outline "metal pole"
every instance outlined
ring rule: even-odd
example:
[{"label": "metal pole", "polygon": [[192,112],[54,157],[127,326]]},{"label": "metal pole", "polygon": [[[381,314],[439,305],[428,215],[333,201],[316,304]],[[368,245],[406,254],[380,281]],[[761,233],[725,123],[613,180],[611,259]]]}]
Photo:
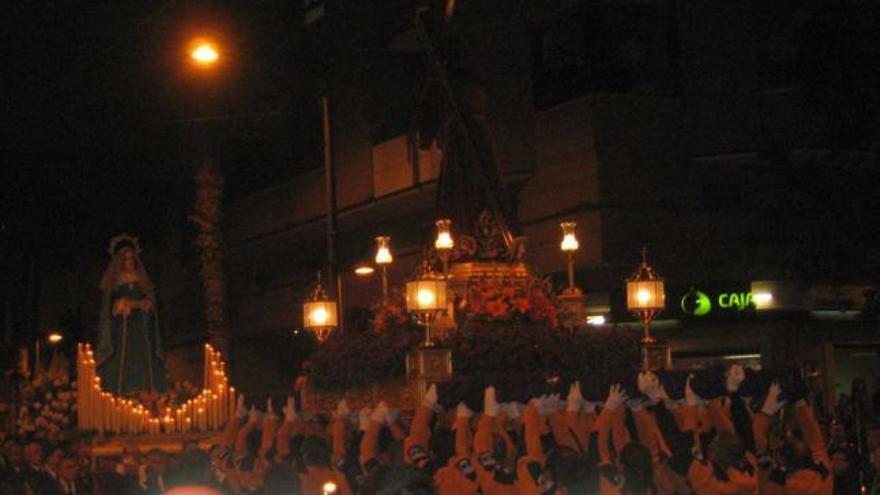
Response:
[{"label": "metal pole", "polygon": [[[328,294],[331,299],[339,302],[337,271],[336,243],[337,227],[336,202],[335,171],[332,156],[332,143],[330,113],[330,105],[328,97],[325,95],[321,97],[323,116],[323,149],[325,180],[326,214],[326,238],[327,260],[327,283]],[[341,311],[339,315],[341,321]]]},{"label": "metal pole", "polygon": [[643,317],[644,336],[642,340],[643,343],[652,343],[655,341],[651,336],[651,317]]},{"label": "metal pole", "polygon": [[386,264],[382,264],[382,301],[387,303],[388,297],[388,282],[387,275]]},{"label": "metal pole", "polygon": [[337,302],[338,309],[337,314],[337,328],[340,334],[344,333],[344,316],[343,312],[344,304],[344,287],[342,281],[342,274],[339,272],[337,272],[337,280],[336,278],[338,295]]},{"label": "metal pole", "polygon": [[569,291],[573,292],[574,288],[574,265],[573,252],[568,250],[568,277]]}]

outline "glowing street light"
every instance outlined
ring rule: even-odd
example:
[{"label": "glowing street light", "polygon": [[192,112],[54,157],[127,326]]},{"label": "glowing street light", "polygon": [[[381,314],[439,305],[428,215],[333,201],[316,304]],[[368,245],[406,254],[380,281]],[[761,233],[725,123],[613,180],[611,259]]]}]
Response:
[{"label": "glowing street light", "polygon": [[415,278],[406,283],[406,306],[408,311],[416,315],[417,319],[425,326],[425,340],[421,346],[425,347],[433,347],[430,331],[430,325],[437,316],[447,310],[447,285],[445,279],[434,272],[428,262],[424,261]]},{"label": "glowing street light", "polygon": [[354,269],[354,272],[356,275],[365,277],[373,274],[375,271],[374,267],[365,263],[357,265]]},{"label": "glowing street light", "polygon": [[337,305],[336,301],[330,300],[325,292],[321,283],[321,275],[318,271],[316,287],[309,298],[303,305],[303,325],[304,329],[313,332],[316,336],[319,343],[325,342],[329,335],[338,325]]},{"label": "glowing street light", "polygon": [[56,344],[60,343],[63,339],[63,334],[56,330],[52,330],[47,336],[47,341],[51,344]]},{"label": "glowing street light", "polygon": [[218,61],[220,56],[217,48],[212,42],[205,40],[197,40],[192,43],[192,46],[190,52],[190,57],[197,66],[206,67],[213,66]]},{"label": "glowing street light", "polygon": [[441,219],[436,221],[437,231],[437,237],[434,244],[439,257],[442,263],[443,271],[444,276],[448,275],[448,264],[451,251],[455,245],[451,232],[451,220],[447,219]]},{"label": "glowing street light", "polygon": [[574,276],[574,254],[579,248],[579,243],[577,239],[575,231],[576,223],[572,221],[568,221],[560,223],[563,233],[563,238],[560,245],[561,250],[567,255],[568,267],[568,292],[575,293]]},{"label": "glowing street light", "polygon": [[389,264],[394,260],[390,250],[390,236],[377,236],[376,238],[377,246],[377,251],[374,259],[375,263],[381,267],[382,271],[382,300],[387,302],[388,296],[388,289],[387,266]]},{"label": "glowing street light", "polygon": [[627,282],[627,308],[642,320],[644,335],[642,339],[643,349],[643,365],[648,370],[650,363],[647,349],[657,343],[650,333],[651,322],[657,313],[665,309],[665,291],[663,279],[655,273],[653,269],[648,263],[646,257],[646,249],[643,247],[641,264],[634,275]]}]

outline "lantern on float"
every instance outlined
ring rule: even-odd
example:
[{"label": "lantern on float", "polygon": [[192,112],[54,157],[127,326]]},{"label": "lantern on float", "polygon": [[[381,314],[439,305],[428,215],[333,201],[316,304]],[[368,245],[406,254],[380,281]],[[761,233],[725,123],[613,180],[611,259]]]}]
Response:
[{"label": "lantern on float", "polygon": [[646,249],[643,247],[641,264],[633,275],[626,281],[627,291],[627,309],[642,320],[643,328],[642,348],[643,364],[646,369],[657,367],[666,367],[671,364],[671,358],[668,346],[660,345],[651,335],[651,323],[657,314],[665,309],[665,289],[663,280],[647,262]]},{"label": "lantern on float", "polygon": [[406,303],[407,311],[413,314],[419,323],[425,327],[425,339],[420,347],[409,352],[407,356],[407,377],[420,383],[420,390],[424,391],[428,383],[449,380],[452,375],[452,363],[451,350],[435,344],[431,336],[430,326],[437,316],[447,311],[447,286],[445,278],[434,272],[430,264],[426,259],[417,272],[414,278],[406,283]]},{"label": "lantern on float", "polygon": [[314,333],[319,343],[325,342],[334,329],[338,326],[338,321],[337,302],[328,298],[321,282],[321,273],[318,271],[316,286],[303,306],[303,326],[306,330]]},{"label": "lantern on float", "polygon": [[441,261],[443,269],[443,275],[448,276],[448,265],[451,252],[455,245],[455,244],[451,231],[451,225],[452,221],[448,219],[441,219],[436,221],[437,232],[437,236],[434,243],[435,249]]}]

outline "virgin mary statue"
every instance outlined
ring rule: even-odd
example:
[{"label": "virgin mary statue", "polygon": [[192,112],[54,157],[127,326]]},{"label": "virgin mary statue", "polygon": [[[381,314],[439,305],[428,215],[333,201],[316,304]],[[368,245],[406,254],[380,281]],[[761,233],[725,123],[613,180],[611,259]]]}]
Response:
[{"label": "virgin mary statue", "polygon": [[156,300],[153,285],[140,260],[140,248],[137,238],[124,234],[112,239],[108,252],[111,260],[101,279],[102,303],[99,323],[96,359],[103,389],[121,395],[128,395],[140,391],[166,391],[167,385],[161,352],[161,344],[155,307]]}]

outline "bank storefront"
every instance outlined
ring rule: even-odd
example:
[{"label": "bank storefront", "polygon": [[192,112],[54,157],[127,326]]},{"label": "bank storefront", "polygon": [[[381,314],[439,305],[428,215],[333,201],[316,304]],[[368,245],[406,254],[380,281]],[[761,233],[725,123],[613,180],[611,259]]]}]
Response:
[{"label": "bank storefront", "polygon": [[[696,369],[736,363],[755,368],[768,368],[797,366],[819,378],[826,402],[831,403],[837,395],[850,392],[852,380],[864,379],[871,393],[880,385],[880,333],[872,306],[873,293],[864,286],[809,287],[782,281],[750,281],[679,286],[666,286],[666,310],[658,316],[652,326],[654,336],[670,345],[674,367],[681,369]],[[594,318],[604,309],[605,323],[627,324],[639,329],[641,324],[626,310],[625,295],[621,292],[605,295],[604,304],[594,304],[589,311]]]}]

